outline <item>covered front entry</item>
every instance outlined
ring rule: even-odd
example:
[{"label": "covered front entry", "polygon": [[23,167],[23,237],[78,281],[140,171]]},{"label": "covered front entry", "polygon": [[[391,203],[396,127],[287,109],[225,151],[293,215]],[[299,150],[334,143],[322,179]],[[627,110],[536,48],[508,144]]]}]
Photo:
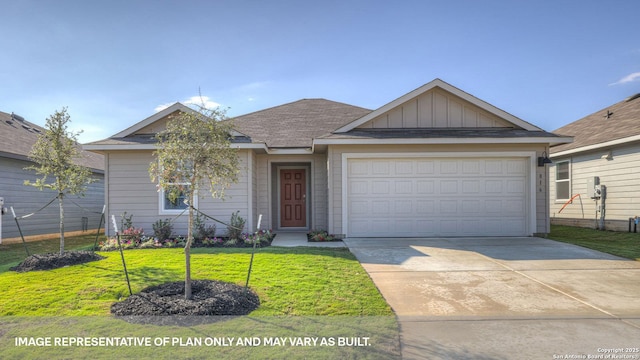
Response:
[{"label": "covered front entry", "polygon": [[279,199],[280,207],[279,216],[281,228],[307,228],[307,178],[306,174],[307,170],[304,168],[281,168],[279,171]]},{"label": "covered front entry", "polygon": [[530,159],[522,157],[423,157],[407,155],[387,158],[348,158],[346,166],[345,222],[348,237],[422,237],[445,236],[449,237],[464,236],[526,236],[531,234],[531,209]]}]

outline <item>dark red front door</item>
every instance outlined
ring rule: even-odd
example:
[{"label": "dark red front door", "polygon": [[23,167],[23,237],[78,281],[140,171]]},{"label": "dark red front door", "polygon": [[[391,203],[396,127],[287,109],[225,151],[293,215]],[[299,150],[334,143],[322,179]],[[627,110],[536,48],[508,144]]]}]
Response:
[{"label": "dark red front door", "polygon": [[280,217],[281,227],[306,227],[306,169],[280,169]]}]

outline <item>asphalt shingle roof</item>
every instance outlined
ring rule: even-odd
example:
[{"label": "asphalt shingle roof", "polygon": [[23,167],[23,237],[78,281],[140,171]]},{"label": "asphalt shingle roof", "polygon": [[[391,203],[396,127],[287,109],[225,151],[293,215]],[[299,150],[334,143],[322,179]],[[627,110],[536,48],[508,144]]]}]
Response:
[{"label": "asphalt shingle roof", "polygon": [[640,97],[632,97],[626,99],[553,131],[556,134],[561,135],[574,136],[574,142],[551,147],[549,152],[553,153],[580,148],[585,146],[594,145],[614,140],[640,135]]},{"label": "asphalt shingle roof", "polygon": [[[0,111],[0,156],[5,156],[15,158],[22,160],[28,160],[29,154],[33,145],[37,140],[39,135],[45,131],[45,129],[22,118]],[[78,164],[97,170],[104,170],[104,165],[103,156],[98,154],[86,151],[82,151],[82,158],[76,160]]]},{"label": "asphalt shingle roof", "polygon": [[338,128],[371,112],[371,110],[355,106],[323,99],[304,99],[293,102],[233,118],[234,128],[252,138],[253,142],[264,142],[269,147],[276,148],[299,147],[311,147],[313,139],[329,133]]}]

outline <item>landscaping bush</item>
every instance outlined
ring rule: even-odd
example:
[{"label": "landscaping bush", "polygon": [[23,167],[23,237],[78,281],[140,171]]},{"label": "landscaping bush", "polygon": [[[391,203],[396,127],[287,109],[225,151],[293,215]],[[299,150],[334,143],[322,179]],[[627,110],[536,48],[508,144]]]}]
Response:
[{"label": "landscaping bush", "polygon": [[159,219],[152,225],[154,232],[154,237],[160,241],[164,241],[171,238],[173,231],[173,227],[171,224],[169,219],[165,219],[163,220]]},{"label": "landscaping bush", "polygon": [[230,221],[227,227],[228,235],[229,239],[231,240],[240,241],[241,237],[246,221],[246,220],[239,216],[239,211],[234,212],[236,213],[232,213]]},{"label": "landscaping bush", "polygon": [[335,241],[339,241],[342,239],[337,238],[334,234],[330,234],[325,230],[314,230],[307,233],[307,238],[309,242],[322,242]]},{"label": "landscaping bush", "polygon": [[210,225],[206,225],[204,217],[199,214],[198,213],[194,219],[194,227],[193,231],[194,235],[194,240],[202,242],[206,239],[214,238],[216,231],[216,225],[214,224]]}]

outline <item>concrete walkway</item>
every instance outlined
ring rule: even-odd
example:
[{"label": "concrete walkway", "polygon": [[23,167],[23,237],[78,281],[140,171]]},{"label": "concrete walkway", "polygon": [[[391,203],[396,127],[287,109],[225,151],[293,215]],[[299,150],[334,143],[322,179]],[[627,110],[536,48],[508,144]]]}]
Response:
[{"label": "concrete walkway", "polygon": [[640,358],[640,316],[640,262],[627,260],[579,247],[539,238],[464,238],[460,239],[346,239],[345,243],[356,256],[397,315],[401,330],[402,355],[404,359],[541,359],[574,358]]}]

